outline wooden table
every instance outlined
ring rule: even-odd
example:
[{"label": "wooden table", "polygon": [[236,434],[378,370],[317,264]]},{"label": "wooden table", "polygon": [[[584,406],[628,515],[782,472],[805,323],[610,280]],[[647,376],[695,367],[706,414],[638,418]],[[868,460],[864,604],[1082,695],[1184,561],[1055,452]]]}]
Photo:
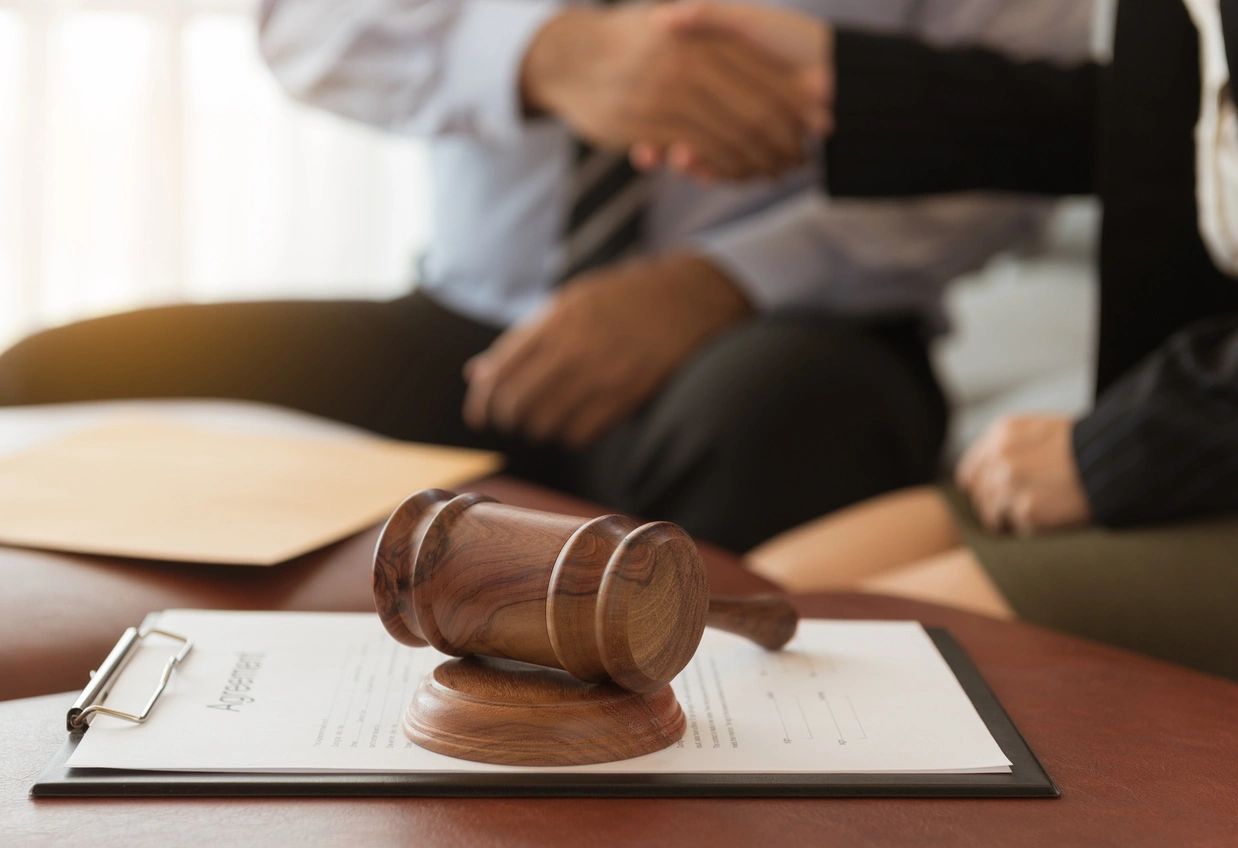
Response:
[{"label": "wooden table", "polygon": [[[0,844],[61,846],[302,845],[417,846],[563,845],[790,846],[806,845],[1149,846],[1238,846],[1238,684],[1023,624],[1005,623],[932,605],[865,595],[822,595],[797,599],[803,614],[824,617],[915,619],[949,628],[969,652],[1065,795],[1059,800],[516,800],[477,799],[29,800],[28,788],[63,740],[68,693],[0,703]],[[90,668],[101,659],[122,629],[152,610],[179,606],[252,609],[371,610],[369,575],[373,531],[276,569],[207,568],[0,549],[0,697],[80,689]],[[470,487],[513,504],[595,515],[599,508],[500,477]],[[770,588],[723,551],[704,548],[714,592],[741,594]]]},{"label": "wooden table", "polygon": [[[0,700],[59,692],[84,686],[89,671],[101,661],[125,627],[137,624],[149,611],[176,608],[319,611],[373,611],[370,572],[378,528],[272,569],[146,562],[108,557],[83,556],[0,547]],[[265,405],[225,401],[175,401],[153,400],[0,408],[0,456],[79,429],[119,418],[155,415],[199,426],[253,433],[351,439],[365,434],[344,425]],[[504,477],[496,477],[467,486],[511,504],[587,516],[605,513],[601,507]],[[728,553],[702,545],[716,593],[729,594],[770,590],[772,585],[740,568]]]},{"label": "wooden table", "polygon": [[1238,685],[1150,659],[1024,625],[1004,623],[940,607],[874,596],[824,595],[797,599],[804,614],[839,617],[916,619],[950,628],[970,653],[1063,791],[1058,800],[670,800],[495,799],[29,800],[27,788],[61,742],[68,694],[0,703],[0,743],[5,766],[0,775],[0,841],[7,845],[65,845],[77,839],[95,846],[245,845],[472,846],[637,845],[720,846],[1055,846],[1211,846],[1233,848],[1238,839]]},{"label": "wooden table", "polygon": [[[64,554],[0,547],[0,680],[0,700],[80,689],[126,627],[138,624],[149,611],[177,608],[320,611],[373,611],[370,571],[378,533],[376,529],[278,567],[200,566]],[[603,508],[502,476],[470,484],[466,489],[487,494],[505,503],[585,516],[604,514]],[[732,555],[714,547],[702,546],[715,594],[740,594],[774,590],[772,584],[740,567]]]}]

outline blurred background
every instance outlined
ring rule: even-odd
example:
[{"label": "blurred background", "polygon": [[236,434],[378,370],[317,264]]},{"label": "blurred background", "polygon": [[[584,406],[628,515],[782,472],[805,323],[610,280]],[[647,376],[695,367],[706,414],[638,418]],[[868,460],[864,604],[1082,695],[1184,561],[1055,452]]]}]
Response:
[{"label": "blurred background", "polygon": [[31,329],[133,306],[174,301],[329,295],[386,296],[407,289],[412,259],[427,229],[419,186],[423,164],[416,144],[388,138],[293,104],[277,89],[257,54],[252,0],[0,0],[0,350]]},{"label": "blurred background", "polygon": [[[383,135],[292,103],[277,88],[258,56],[254,20],[257,0],[0,0],[0,350],[34,329],[122,309],[168,302],[285,297],[388,297],[407,291],[415,257],[430,232],[421,190],[424,164],[417,141]],[[1047,238],[1021,255],[1003,257],[955,287],[949,302],[958,332],[939,346],[937,361],[958,408],[953,442],[957,447],[1001,412],[1020,410],[1078,412],[1089,398],[1096,209],[1082,201],[1065,204]],[[1113,1],[1101,0],[1095,45],[1106,52]]]}]

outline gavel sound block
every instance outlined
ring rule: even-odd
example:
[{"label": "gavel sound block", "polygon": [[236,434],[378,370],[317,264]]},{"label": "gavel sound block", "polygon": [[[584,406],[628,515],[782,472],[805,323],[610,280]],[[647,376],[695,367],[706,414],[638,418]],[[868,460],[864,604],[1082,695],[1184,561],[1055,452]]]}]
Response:
[{"label": "gavel sound block", "polygon": [[511,765],[569,765],[612,761],[650,753],[678,742],[687,722],[669,684],[693,657],[707,624],[742,635],[769,649],[781,648],[794,634],[798,616],[782,598],[710,601],[703,563],[692,539],[679,527],[665,522],[641,524],[617,514],[585,519],[507,506],[480,495],[427,490],[410,497],[388,520],[377,545],[373,577],[376,607],[388,632],[406,646],[431,646],[457,658],[441,664],[423,681],[405,715],[404,731],[417,745],[453,757]]}]

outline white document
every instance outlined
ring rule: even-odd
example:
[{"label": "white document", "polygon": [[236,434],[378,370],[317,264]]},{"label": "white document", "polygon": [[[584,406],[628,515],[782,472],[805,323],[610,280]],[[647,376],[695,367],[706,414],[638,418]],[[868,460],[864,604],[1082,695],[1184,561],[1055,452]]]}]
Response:
[{"label": "white document", "polygon": [[[407,648],[390,639],[374,614],[171,611],[159,616],[158,627],[192,638],[194,646],[145,724],[135,725],[104,716],[96,717],[69,761],[69,767],[218,772],[422,772],[547,771],[475,763],[434,754],[409,743],[401,729],[401,717],[421,677],[446,657],[428,648]],[[1008,772],[1010,764],[926,633],[917,622],[801,621],[798,635],[784,652],[771,653],[729,634],[708,630],[695,658],[672,684],[689,721],[682,742],[663,751],[622,762],[558,769],[554,771],[617,773],[995,773]],[[143,705],[172,648],[154,637],[143,644],[106,701],[111,706],[129,710]]]}]

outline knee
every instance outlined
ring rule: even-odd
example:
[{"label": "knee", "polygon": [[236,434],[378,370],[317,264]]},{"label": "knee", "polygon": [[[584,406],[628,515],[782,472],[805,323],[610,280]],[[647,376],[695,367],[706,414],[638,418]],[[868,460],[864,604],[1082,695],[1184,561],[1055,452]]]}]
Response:
[{"label": "knee", "polygon": [[821,575],[820,560],[820,551],[813,551],[810,558],[791,556],[784,552],[767,552],[763,545],[748,552],[745,556],[744,563],[748,570],[766,579],[790,593],[804,593],[829,588],[818,586],[818,579]]},{"label": "knee", "polygon": [[803,464],[815,464],[817,455],[834,451],[839,443],[830,437],[846,419],[847,399],[867,389],[838,367],[842,357],[834,339],[800,324],[767,319],[742,327],[714,343],[683,366],[640,417],[634,428],[639,434],[634,441],[623,440],[629,451],[622,459],[620,472],[612,469],[607,474],[623,478],[622,502],[643,505],[665,490],[707,477],[714,483],[737,489],[766,484],[778,485],[803,470]]},{"label": "knee", "polygon": [[704,537],[742,551],[786,528],[870,496],[911,483],[903,469],[900,429],[908,428],[898,400],[906,382],[897,355],[865,335],[827,318],[774,317],[752,322],[720,338],[685,364],[648,408],[602,453],[597,490],[609,501],[635,514],[656,514],[678,521]]},{"label": "knee", "polygon": [[773,456],[812,456],[845,428],[872,426],[855,420],[852,410],[871,410],[882,401],[883,394],[854,367],[854,356],[885,356],[885,351],[859,351],[857,342],[807,322],[771,318],[748,325],[716,343],[687,365],[669,386],[659,407],[663,428],[736,468],[748,464],[768,464]]}]

